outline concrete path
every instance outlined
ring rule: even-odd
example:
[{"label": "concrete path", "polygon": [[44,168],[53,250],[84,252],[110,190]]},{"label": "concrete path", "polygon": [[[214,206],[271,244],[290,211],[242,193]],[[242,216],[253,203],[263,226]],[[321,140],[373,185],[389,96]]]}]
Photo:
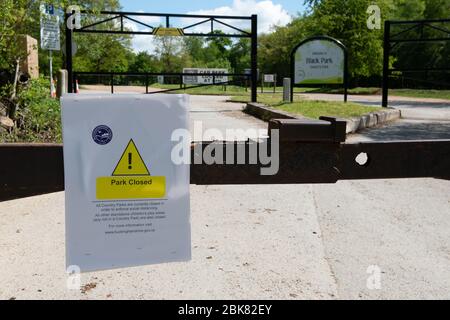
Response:
[{"label": "concrete path", "polygon": [[[348,136],[347,141],[352,142],[360,141],[389,140],[418,140],[423,139],[427,140],[434,139],[450,139],[450,100],[423,98],[414,98],[390,96],[389,99],[390,106],[401,110],[402,118],[394,123],[390,123],[382,127],[366,130],[357,134]],[[381,96],[361,95],[349,95],[349,101],[371,106],[381,106]],[[332,101],[343,101],[343,95],[329,94],[301,94],[305,99]]]},{"label": "concrete path", "polygon": [[[316,213],[318,217],[327,261],[332,267],[339,298],[347,299],[450,299],[450,293],[450,190],[450,181],[444,181],[428,179],[407,179],[401,180],[359,181],[340,182],[335,185],[313,186],[317,207]],[[381,272],[380,289],[371,290],[367,288],[367,282],[377,269],[369,269],[372,265]]]},{"label": "concrete path", "polygon": [[[231,97],[223,96],[198,96],[190,95],[191,105],[191,110],[190,114],[191,122],[191,128],[194,133],[194,141],[228,140],[231,141],[237,140],[244,141],[250,138],[264,137],[267,136],[267,123],[241,112],[246,105],[242,103],[235,103],[225,102]],[[223,137],[216,137],[214,131],[220,132]],[[227,135],[227,130],[231,129],[237,131]],[[200,128],[207,132],[202,133],[201,130],[194,130],[194,128]]]},{"label": "concrete path", "polygon": [[[79,90],[81,94],[94,93],[104,93],[108,94],[111,93],[111,86],[109,85],[81,85],[79,89]],[[146,87],[144,86],[114,86],[114,93],[140,93],[145,94],[146,92]],[[149,92],[154,92],[162,90],[160,89],[149,87]]]},{"label": "concrete path", "polygon": [[[404,180],[346,181],[331,185],[211,186],[191,186],[191,209],[193,258],[191,262],[148,266],[91,273],[81,275],[82,286],[81,290],[67,290],[64,261],[64,193],[60,193],[0,203],[0,284],[0,299],[62,299],[276,299],[409,298],[450,298],[450,181],[427,179],[406,179]],[[265,124],[239,113],[240,104],[224,105],[222,98],[193,97],[192,118],[206,121],[203,126],[227,129],[228,123],[246,128],[266,128]],[[379,270],[379,289],[366,285],[376,275]],[[385,139],[386,135],[373,136],[370,132],[362,134],[370,139]]]},{"label": "concrete path", "polygon": [[[399,179],[395,180],[368,180],[339,182],[335,185],[313,186],[326,255],[334,273],[339,297],[346,299],[444,299],[450,298],[450,256],[450,181],[431,179]],[[348,137],[347,142],[431,139],[450,139],[450,122],[438,122],[419,120],[403,120],[378,128],[368,129]],[[381,289],[377,290],[362,289],[373,269],[367,270],[368,266],[373,266],[381,271]],[[366,267],[366,275],[360,272]]]},{"label": "concrete path", "polygon": [[60,193],[0,204],[0,236],[2,247],[0,259],[2,265],[0,295],[1,299],[62,298],[85,299],[90,298],[111,299],[188,299],[325,298],[336,297],[336,288],[328,265],[324,257],[323,247],[319,237],[319,227],[309,186],[294,188],[290,186],[280,187],[242,186],[236,187],[192,186],[191,209],[193,258],[191,262],[166,264],[83,274],[82,283],[84,287],[96,287],[84,293],[80,290],[67,290],[64,259],[64,194]]},{"label": "concrete path", "polygon": [[[194,141],[211,141],[215,140],[244,141],[250,138],[254,139],[267,136],[267,123],[241,112],[246,104],[226,102],[230,96],[212,96],[190,95],[191,105],[191,110],[190,114],[191,122],[191,129]],[[110,87],[101,85],[87,85],[82,87],[81,94],[88,94],[99,93],[106,94],[110,93]],[[116,94],[145,93],[145,87],[137,86],[117,86],[115,89]],[[161,89],[149,88],[150,92]],[[231,129],[236,132],[226,132]]]}]

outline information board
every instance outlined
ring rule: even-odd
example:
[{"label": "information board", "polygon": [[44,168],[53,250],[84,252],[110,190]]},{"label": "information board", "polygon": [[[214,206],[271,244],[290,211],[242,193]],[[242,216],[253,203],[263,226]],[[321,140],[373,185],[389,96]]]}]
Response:
[{"label": "information board", "polygon": [[[221,83],[228,82],[228,76],[222,75],[220,74],[228,74],[228,69],[208,68],[184,68],[182,73],[195,73],[204,74],[206,75],[192,76],[183,76],[183,83],[191,85],[202,84],[210,84],[217,83]],[[212,76],[215,75],[215,77]]]},{"label": "information board", "polygon": [[345,52],[343,48],[335,42],[324,39],[312,39],[314,40],[307,41],[296,48],[294,55],[294,84],[344,84],[345,62]]},{"label": "information board", "polygon": [[67,95],[62,98],[62,114],[63,126],[66,203],[66,250],[67,266],[78,266],[82,272],[157,263],[190,260],[191,254],[189,185],[190,181],[189,164],[176,164],[172,158],[172,149],[180,143],[171,140],[173,132],[180,129],[189,132],[188,107],[188,97],[184,95],[161,95],[157,96],[135,95]]},{"label": "information board", "polygon": [[264,82],[267,83],[274,83],[276,78],[277,77],[273,74],[265,74],[264,77]]},{"label": "information board", "polygon": [[45,50],[60,51],[60,35],[59,16],[45,13],[41,13],[41,17],[40,21],[41,27],[40,32],[41,48]]}]

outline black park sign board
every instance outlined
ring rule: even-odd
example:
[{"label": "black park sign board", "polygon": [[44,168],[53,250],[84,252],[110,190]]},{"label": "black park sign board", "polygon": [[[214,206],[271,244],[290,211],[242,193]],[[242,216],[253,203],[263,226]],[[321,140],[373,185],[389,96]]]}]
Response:
[{"label": "black park sign board", "polygon": [[313,86],[332,85],[344,85],[345,91],[345,101],[347,101],[347,49],[339,40],[326,36],[319,36],[306,39],[294,48],[291,54],[291,89],[293,98],[293,89],[295,85]]}]

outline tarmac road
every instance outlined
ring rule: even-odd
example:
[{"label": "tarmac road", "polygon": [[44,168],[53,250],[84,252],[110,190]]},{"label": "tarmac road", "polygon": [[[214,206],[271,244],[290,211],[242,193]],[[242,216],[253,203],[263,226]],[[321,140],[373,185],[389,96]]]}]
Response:
[{"label": "tarmac road", "polygon": [[[450,121],[450,100],[429,98],[419,98],[407,97],[389,96],[389,106],[401,110],[402,114],[402,118],[407,119],[441,121]],[[381,106],[381,100],[383,98],[379,95],[348,95],[348,101],[370,106]],[[343,95],[337,94],[326,94],[307,93],[303,94],[300,94],[301,97],[312,100],[344,101]]]},{"label": "tarmac road", "polygon": [[[0,203],[0,284],[0,299],[35,299],[260,299],[431,298],[450,299],[450,182],[431,179],[405,179],[401,180],[345,181],[332,185],[213,186],[191,186],[191,210],[193,258],[191,262],[157,265],[90,273],[81,275],[82,286],[81,290],[67,290],[64,258],[64,193],[60,193]],[[224,121],[248,128],[266,128],[266,124],[239,113],[240,104],[223,104],[223,97],[193,98],[192,118],[204,119],[206,127],[224,128]],[[370,139],[383,139],[390,133],[374,135],[370,130],[351,139],[362,140],[371,134]]]}]

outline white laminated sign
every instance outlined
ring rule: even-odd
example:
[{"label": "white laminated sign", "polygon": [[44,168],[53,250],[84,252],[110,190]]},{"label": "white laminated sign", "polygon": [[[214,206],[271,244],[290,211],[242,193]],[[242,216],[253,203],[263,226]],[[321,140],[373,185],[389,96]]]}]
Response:
[{"label": "white laminated sign", "polygon": [[171,140],[174,131],[178,129],[188,130],[188,97],[183,95],[66,95],[62,99],[66,204],[66,266],[78,266],[82,272],[105,269],[159,263],[190,260],[191,254],[189,184],[189,164],[175,164],[171,158],[172,150],[178,142]]}]

